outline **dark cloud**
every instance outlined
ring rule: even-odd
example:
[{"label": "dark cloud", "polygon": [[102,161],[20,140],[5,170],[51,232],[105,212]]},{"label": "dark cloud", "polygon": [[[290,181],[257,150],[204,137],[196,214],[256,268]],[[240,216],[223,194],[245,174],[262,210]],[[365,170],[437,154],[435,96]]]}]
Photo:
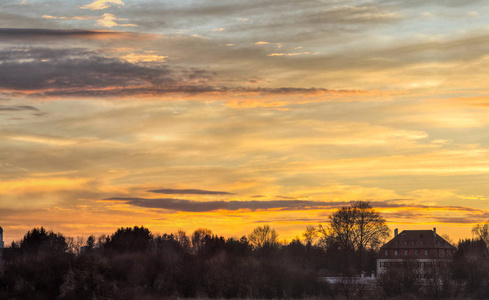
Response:
[{"label": "dark cloud", "polygon": [[40,110],[32,106],[21,105],[19,106],[0,106],[0,111],[38,111]]},{"label": "dark cloud", "polygon": [[82,96],[102,90],[108,94],[130,93],[158,91],[163,92],[181,91],[191,90],[194,85],[199,86],[201,82],[207,81],[211,76],[207,71],[196,69],[188,69],[159,64],[153,66],[141,65],[105,55],[100,52],[83,49],[18,48],[17,48],[13,48],[0,51],[0,88],[17,91],[37,91],[37,95],[77,95]]},{"label": "dark cloud", "polygon": [[173,194],[192,195],[233,195],[232,193],[219,191],[213,191],[194,189],[158,189],[154,190],[148,190],[148,192],[154,193],[169,194]]},{"label": "dark cloud", "polygon": [[88,38],[90,39],[95,38],[107,38],[114,37],[112,38],[123,37],[127,39],[128,33],[123,32],[107,31],[85,30],[72,30],[50,29],[43,29],[21,28],[0,28],[0,41],[4,40],[11,41],[12,39],[31,40],[40,40],[44,41],[47,39],[58,39],[75,38],[79,39]]},{"label": "dark cloud", "polygon": [[217,210],[228,210],[232,211],[244,209],[253,211],[258,210],[276,209],[289,210],[299,210],[330,207],[337,207],[350,204],[349,202],[328,202],[314,201],[292,200],[250,201],[212,201],[204,202],[188,200],[168,198],[150,198],[128,197],[111,197],[103,200],[110,201],[123,201],[127,204],[141,207],[165,209],[192,212],[205,212]]},{"label": "dark cloud", "polygon": [[[122,201],[127,204],[140,207],[171,210],[189,212],[209,212],[219,210],[226,210],[230,211],[245,210],[255,211],[260,210],[301,210],[324,209],[335,209],[344,206],[348,206],[353,202],[337,202],[317,201],[295,200],[280,200],[260,201],[256,200],[246,201],[212,201],[204,202],[188,200],[168,198],[157,198],[121,197],[113,197],[103,200],[108,201]],[[392,199],[384,201],[373,201],[369,203],[375,208],[396,208],[400,209],[399,211],[387,212],[382,214],[388,219],[395,219],[414,220],[422,218],[428,218],[440,223],[458,223],[462,224],[471,223],[482,222],[489,217],[489,212],[482,210],[468,207],[454,206],[432,206],[412,204],[401,204],[395,202],[403,199]],[[446,217],[437,215],[436,211],[443,212],[454,212],[463,213],[465,217],[455,216],[450,216]],[[313,219],[297,219],[306,222],[316,222],[321,219],[315,218]],[[326,212],[319,215],[327,218],[330,214]]]},{"label": "dark cloud", "polygon": [[245,93],[283,95],[297,94],[314,96],[325,94],[357,94],[365,91],[355,90],[334,90],[323,88],[307,88],[285,87],[270,88],[264,87],[225,87],[214,81],[216,74],[202,69],[180,67],[162,63],[135,63],[111,56],[112,52],[97,51],[81,48],[62,48],[58,49],[29,47],[17,47],[0,50],[0,87],[19,94],[26,93],[33,96],[109,97],[139,95],[159,95],[175,93],[193,94],[210,93],[234,94]]},{"label": "dark cloud", "polygon": [[281,199],[290,200],[295,200],[298,198],[294,197],[284,196],[277,195],[276,197]]},{"label": "dark cloud", "polygon": [[195,201],[167,198],[150,199],[146,198],[120,197],[112,197],[114,198],[103,199],[110,201],[123,201],[128,204],[141,207],[165,209],[172,210],[190,212],[202,212],[218,210],[223,209],[227,209],[227,202],[223,201],[200,202]]}]

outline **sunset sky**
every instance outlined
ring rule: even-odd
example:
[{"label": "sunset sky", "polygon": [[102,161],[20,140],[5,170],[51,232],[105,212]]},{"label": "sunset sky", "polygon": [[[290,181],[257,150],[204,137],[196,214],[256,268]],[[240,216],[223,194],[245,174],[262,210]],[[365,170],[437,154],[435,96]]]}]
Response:
[{"label": "sunset sky", "polygon": [[111,234],[120,226],[144,225],[154,233],[167,233],[204,227],[227,237],[239,237],[266,223],[277,230],[280,239],[291,239],[304,233],[306,225],[325,224],[332,211],[353,201],[366,200],[382,213],[391,229],[436,229],[439,234],[447,233],[455,240],[471,236],[472,225],[489,220],[489,3],[481,0],[369,0],[140,0],[1,0],[0,9],[0,221],[6,243],[19,239],[31,228],[41,226],[71,236]]}]

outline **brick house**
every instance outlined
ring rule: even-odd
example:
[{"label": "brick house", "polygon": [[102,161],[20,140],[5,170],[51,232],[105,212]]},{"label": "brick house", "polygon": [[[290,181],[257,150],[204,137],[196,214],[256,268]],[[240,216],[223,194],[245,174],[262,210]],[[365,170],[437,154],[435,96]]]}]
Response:
[{"label": "brick house", "polygon": [[394,232],[395,237],[380,248],[379,257],[377,260],[377,275],[384,273],[389,266],[401,265],[410,262],[414,262],[419,270],[420,276],[426,273],[426,270],[432,267],[434,263],[450,263],[456,248],[436,233],[436,227],[431,230],[405,230],[398,234],[398,228]]}]

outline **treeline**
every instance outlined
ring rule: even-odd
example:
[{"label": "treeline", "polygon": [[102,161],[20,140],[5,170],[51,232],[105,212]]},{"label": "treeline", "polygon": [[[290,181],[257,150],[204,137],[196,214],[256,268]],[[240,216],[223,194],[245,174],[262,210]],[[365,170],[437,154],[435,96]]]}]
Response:
[{"label": "treeline", "polygon": [[[430,277],[422,281],[414,264],[406,264],[399,268],[393,268],[375,281],[362,281],[350,276],[341,276],[348,272],[349,264],[343,263],[345,253],[337,243],[327,244],[325,240],[316,243],[294,240],[287,244],[278,244],[274,230],[267,226],[259,227],[250,234],[239,239],[219,237],[206,229],[199,229],[188,236],[183,230],[173,234],[153,235],[146,227],[120,228],[110,236],[92,237],[74,242],[60,234],[40,228],[32,229],[19,241],[4,249],[3,262],[0,273],[0,299],[160,299],[170,297],[197,298],[281,298],[290,299],[346,297],[350,299],[377,298],[445,299],[450,298],[489,299],[489,252],[484,239],[460,241],[452,265],[434,265]],[[370,248],[364,255],[369,266],[367,276],[374,270],[377,252]],[[320,277],[337,277],[335,283],[324,281]],[[354,262],[354,253],[349,257]]]},{"label": "treeline", "polygon": [[[429,276],[422,278],[414,263],[390,269],[376,280],[359,280],[359,273],[368,276],[375,271],[379,247],[388,237],[389,231],[383,218],[367,202],[356,202],[333,213],[327,226],[308,226],[302,240],[298,238],[288,243],[278,243],[278,232],[266,225],[255,228],[249,235],[238,238],[226,238],[212,233],[209,229],[201,228],[190,234],[181,231],[171,234],[155,235],[147,228],[138,226],[119,229],[111,235],[81,239],[74,239],[40,228],[31,229],[19,242],[14,242],[3,251],[3,262],[0,267],[0,299],[142,299],[146,300],[181,297],[185,298],[324,299],[340,297],[374,299],[449,299],[489,299],[489,224],[478,225],[473,229],[477,239],[459,241],[452,264],[433,264]],[[336,277],[327,282],[323,277]],[[365,236],[364,232],[375,233]]]},{"label": "treeline", "polygon": [[[333,294],[326,284],[316,280],[322,271],[334,263],[334,258],[329,260],[323,248],[295,240],[286,245],[280,245],[274,240],[259,239],[261,246],[253,246],[247,236],[237,239],[218,236],[205,229],[199,229],[189,236],[181,231],[175,234],[154,235],[146,228],[137,226],[132,228],[120,228],[113,235],[97,238],[89,237],[77,253],[70,248],[66,238],[61,234],[47,231],[43,228],[36,228],[28,232],[22,240],[5,249],[3,256],[4,263],[0,278],[0,299],[158,299],[165,296],[227,298],[300,298]],[[265,226],[258,231],[269,228]]]}]

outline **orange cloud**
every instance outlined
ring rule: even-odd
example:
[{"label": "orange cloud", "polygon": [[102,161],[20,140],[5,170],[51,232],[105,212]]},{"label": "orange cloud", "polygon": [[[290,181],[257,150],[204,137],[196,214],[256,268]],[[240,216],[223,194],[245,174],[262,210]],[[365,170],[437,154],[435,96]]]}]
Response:
[{"label": "orange cloud", "polygon": [[128,27],[138,27],[138,25],[132,24],[120,24],[115,21],[127,21],[127,19],[119,18],[118,18],[113,14],[108,13],[104,13],[97,21],[98,24],[104,27],[113,27],[117,26]]},{"label": "orange cloud", "polygon": [[79,7],[80,9],[99,10],[105,9],[110,7],[113,4],[121,6],[125,5],[124,4],[121,0],[97,0],[92,3]]},{"label": "orange cloud", "polygon": [[0,182],[0,194],[7,195],[13,193],[29,193],[33,194],[43,192],[47,192],[64,191],[85,189],[84,185],[88,183],[91,179],[85,178],[52,177],[54,178],[29,178],[17,180],[13,180],[5,181]]}]

